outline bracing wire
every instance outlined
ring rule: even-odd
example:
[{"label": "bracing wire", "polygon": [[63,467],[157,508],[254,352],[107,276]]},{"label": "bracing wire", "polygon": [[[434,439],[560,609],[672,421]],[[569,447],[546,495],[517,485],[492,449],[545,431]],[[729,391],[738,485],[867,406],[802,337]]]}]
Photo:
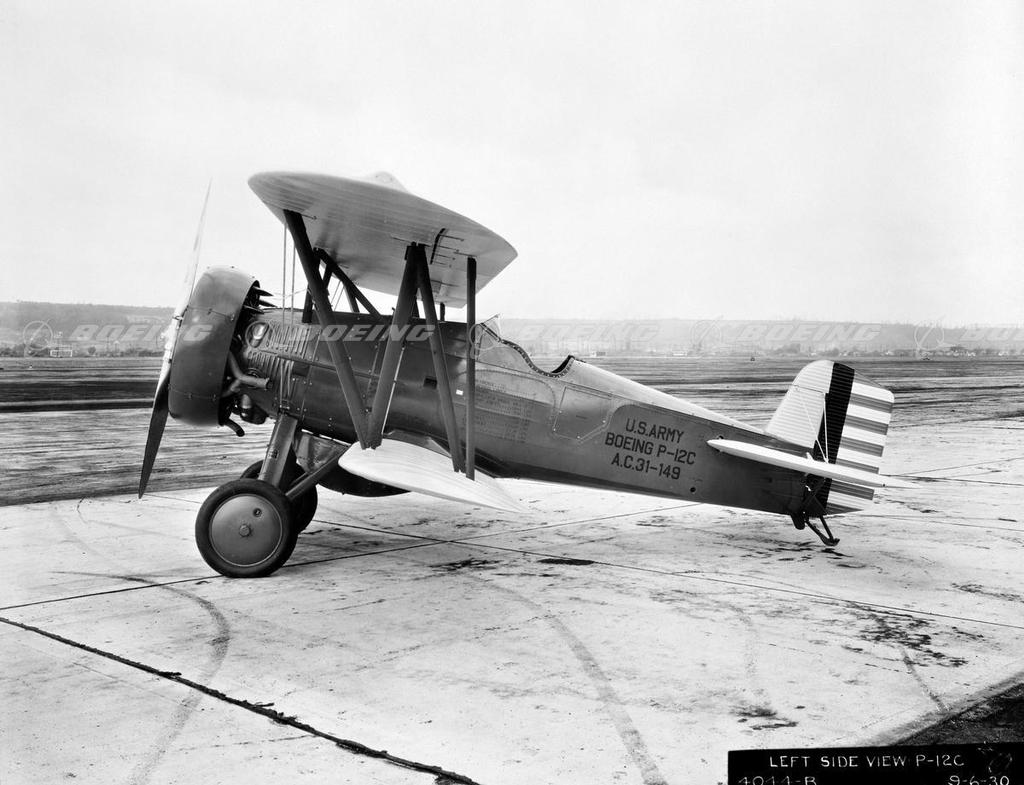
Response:
[{"label": "bracing wire", "polygon": [[282,244],[282,269],[281,304],[281,317],[282,331],[285,326],[284,318],[285,300],[287,289],[286,262],[287,262],[287,235],[288,237],[287,225],[284,225]]},{"label": "bracing wire", "polygon": [[343,287],[339,279],[335,279],[333,282],[335,288],[331,304],[332,310],[337,310],[343,291]]},{"label": "bracing wire", "polygon": [[289,319],[290,323],[294,323],[295,304],[296,284],[296,266],[297,250],[293,242],[292,253],[291,280],[290,307],[290,315]]},{"label": "bracing wire", "polygon": [[[283,340],[286,328],[285,319],[285,294],[287,290],[287,243],[288,233],[287,224],[285,223],[283,229],[282,260],[282,278],[281,301],[281,322],[282,340]],[[279,374],[279,402],[283,403],[285,395],[284,378],[284,374]]]}]

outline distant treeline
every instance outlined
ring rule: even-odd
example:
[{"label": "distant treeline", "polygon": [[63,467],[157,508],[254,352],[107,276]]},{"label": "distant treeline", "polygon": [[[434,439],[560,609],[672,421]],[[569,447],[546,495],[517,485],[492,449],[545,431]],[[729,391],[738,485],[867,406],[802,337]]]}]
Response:
[{"label": "distant treeline", "polygon": [[21,332],[30,323],[38,321],[45,322],[56,332],[62,332],[67,336],[82,324],[107,325],[124,325],[142,322],[166,325],[174,312],[170,307],[143,307],[119,305],[87,304],[73,304],[22,301],[18,302],[0,302],[0,330]]},{"label": "distant treeline", "polygon": [[169,322],[173,312],[172,308],[93,304],[73,304],[23,301],[19,302],[0,302],[0,356],[41,355],[71,353],[75,355],[160,353],[162,344],[161,334]]}]

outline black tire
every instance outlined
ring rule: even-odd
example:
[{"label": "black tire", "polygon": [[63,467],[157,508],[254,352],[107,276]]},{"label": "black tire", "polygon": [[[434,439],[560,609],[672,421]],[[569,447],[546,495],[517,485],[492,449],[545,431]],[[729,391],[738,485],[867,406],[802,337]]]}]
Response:
[{"label": "black tire", "polygon": [[222,575],[235,578],[263,577],[272,574],[286,562],[294,549],[298,532],[294,523],[292,507],[284,493],[271,484],[257,479],[241,479],[226,483],[218,488],[205,500],[198,513],[195,526],[196,543],[205,562]]},{"label": "black tire", "polygon": [[[263,460],[258,460],[246,468],[240,475],[239,479],[257,479],[263,463]],[[288,473],[288,465],[286,465],[285,473]]]},{"label": "black tire", "polygon": [[[318,494],[315,484],[292,503],[293,519],[297,533],[303,532],[312,520],[318,507]],[[301,468],[293,458],[286,463],[282,478],[282,487],[286,489],[303,473]],[[259,460],[247,467],[240,476],[241,479],[257,479],[264,461]]]},{"label": "black tire", "polygon": [[297,534],[305,530],[315,515],[318,505],[318,497],[316,486],[312,486],[292,503],[293,518]]}]

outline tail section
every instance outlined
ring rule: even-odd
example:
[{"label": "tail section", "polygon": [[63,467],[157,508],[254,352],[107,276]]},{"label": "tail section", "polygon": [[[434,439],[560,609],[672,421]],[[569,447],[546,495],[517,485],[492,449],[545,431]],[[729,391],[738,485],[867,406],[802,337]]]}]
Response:
[{"label": "tail section", "polygon": [[[768,434],[810,450],[814,459],[857,471],[878,474],[894,401],[892,393],[843,364],[823,360],[813,362],[800,371],[766,429]],[[875,490],[862,484],[836,479],[825,479],[815,496],[827,514],[836,514],[865,508],[871,501]]]}]

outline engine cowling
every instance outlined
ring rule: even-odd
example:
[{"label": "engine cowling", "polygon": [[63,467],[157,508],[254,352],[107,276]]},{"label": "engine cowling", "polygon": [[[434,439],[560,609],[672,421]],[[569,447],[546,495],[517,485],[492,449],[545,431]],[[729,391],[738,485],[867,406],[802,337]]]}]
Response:
[{"label": "engine cowling", "polygon": [[168,411],[171,416],[193,425],[208,426],[224,425],[232,404],[222,399],[231,377],[230,357],[236,337],[241,335],[252,316],[259,312],[259,285],[254,276],[234,268],[216,267],[205,271],[195,286],[181,319],[170,368],[168,395]]}]

